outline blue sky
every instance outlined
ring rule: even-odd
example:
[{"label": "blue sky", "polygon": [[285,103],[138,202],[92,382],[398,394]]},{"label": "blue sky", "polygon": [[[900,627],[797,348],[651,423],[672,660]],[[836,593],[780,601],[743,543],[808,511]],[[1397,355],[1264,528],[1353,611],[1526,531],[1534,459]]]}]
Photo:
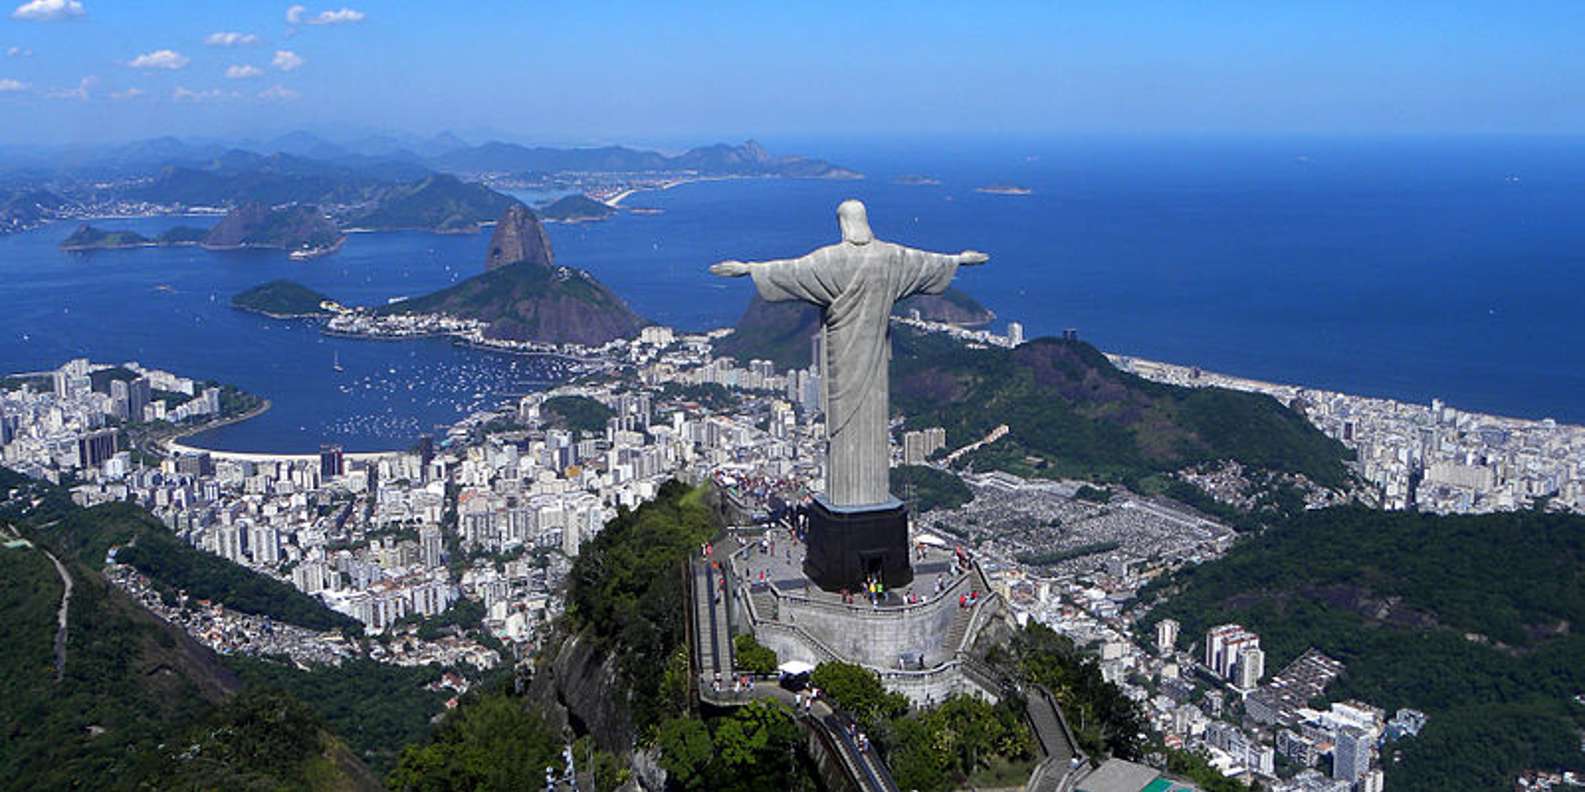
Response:
[{"label": "blue sky", "polygon": [[546,143],[639,142],[665,144],[748,137],[846,139],[1089,135],[1585,133],[1585,2],[1158,2],[848,3],[396,2],[337,0],[331,3],[74,0],[0,0],[0,142],[118,141],[158,135],[264,135],[303,127],[328,132],[391,129],[425,134],[447,129]]}]

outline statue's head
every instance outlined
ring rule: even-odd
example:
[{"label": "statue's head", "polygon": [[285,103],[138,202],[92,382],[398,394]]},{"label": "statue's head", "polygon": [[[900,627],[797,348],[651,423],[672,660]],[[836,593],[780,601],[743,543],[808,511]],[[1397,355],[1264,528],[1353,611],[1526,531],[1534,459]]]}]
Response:
[{"label": "statue's head", "polygon": [[863,245],[875,240],[867,220],[867,212],[863,203],[854,199],[842,201],[837,210],[838,218],[844,242],[857,245]]}]

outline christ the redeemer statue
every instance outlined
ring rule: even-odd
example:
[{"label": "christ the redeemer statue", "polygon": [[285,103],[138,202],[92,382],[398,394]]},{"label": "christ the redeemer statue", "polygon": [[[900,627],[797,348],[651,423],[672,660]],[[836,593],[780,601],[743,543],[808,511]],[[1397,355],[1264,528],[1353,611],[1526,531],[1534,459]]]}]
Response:
[{"label": "christ the redeemer statue", "polygon": [[[862,202],[848,199],[837,208],[843,240],[795,259],[763,262],[722,261],[710,267],[714,274],[732,277],[751,275],[761,297],[768,301],[801,301],[821,307],[828,453],[826,508],[849,515],[871,510],[901,509],[889,491],[889,319],[895,302],[916,294],[940,294],[948,288],[959,266],[986,263],[988,255],[970,250],[955,254],[932,253],[874,239]],[[906,551],[906,528],[902,540]]]}]

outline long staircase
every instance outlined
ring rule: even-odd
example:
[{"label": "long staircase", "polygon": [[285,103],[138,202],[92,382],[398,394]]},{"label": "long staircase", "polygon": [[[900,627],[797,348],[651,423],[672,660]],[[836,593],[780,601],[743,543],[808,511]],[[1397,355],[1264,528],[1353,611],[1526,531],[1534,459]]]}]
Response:
[{"label": "long staircase", "polygon": [[975,610],[971,608],[964,608],[960,607],[954,616],[946,634],[942,645],[950,652],[955,653],[960,649],[962,642],[970,627]]},{"label": "long staircase", "polygon": [[730,622],[728,616],[728,602],[724,593],[720,597],[722,575],[719,570],[714,569],[708,559],[695,559],[690,562],[694,605],[695,633],[697,637],[701,691],[709,690],[717,672],[723,677],[729,677],[733,669]]},{"label": "long staircase", "polygon": [[1038,767],[1027,788],[1031,792],[1056,792],[1061,788],[1075,766],[1074,760],[1081,756],[1075,740],[1050,692],[1042,686],[1029,686],[1026,712],[1037,741],[1045,758]]}]

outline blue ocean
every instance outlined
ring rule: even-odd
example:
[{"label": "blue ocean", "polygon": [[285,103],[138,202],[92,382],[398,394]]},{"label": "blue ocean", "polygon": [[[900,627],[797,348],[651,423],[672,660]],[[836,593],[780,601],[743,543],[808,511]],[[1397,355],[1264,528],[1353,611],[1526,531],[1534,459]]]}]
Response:
[{"label": "blue ocean", "polygon": [[[1413,401],[1439,398],[1466,410],[1585,423],[1585,140],[1493,139],[1106,141],[857,145],[812,141],[781,145],[864,171],[862,182],[754,180],[697,183],[635,194],[624,205],[660,209],[660,214],[623,214],[607,222],[549,227],[558,262],[591,270],[651,320],[689,330],[730,325],[749,302],[752,286],[709,276],[707,264],[722,258],[763,259],[793,256],[838,238],[833,209],[845,197],[864,199],[879,237],[936,250],[980,249],[992,255],[988,266],[960,271],[958,285],[1034,337],[1073,328],[1103,350],[1201,366],[1228,373]],[[332,441],[358,451],[406,447],[421,433],[496,400],[546,386],[550,374],[534,359],[459,348],[443,340],[385,342],[327,338],[309,324],[246,314],[228,307],[230,295],[267,280],[288,277],[349,303],[374,304],[439,288],[481,270],[487,235],[357,234],[333,257],[294,263],[280,253],[153,249],[66,254],[55,247],[74,227],[63,223],[0,239],[0,371],[48,369],[73,356],[140,363],[235,384],[273,400],[266,415],[193,438],[196,445],[236,450],[304,451]],[[148,234],[195,219],[149,218],[96,223]],[[1028,188],[1026,196],[980,192],[990,184]]]}]

